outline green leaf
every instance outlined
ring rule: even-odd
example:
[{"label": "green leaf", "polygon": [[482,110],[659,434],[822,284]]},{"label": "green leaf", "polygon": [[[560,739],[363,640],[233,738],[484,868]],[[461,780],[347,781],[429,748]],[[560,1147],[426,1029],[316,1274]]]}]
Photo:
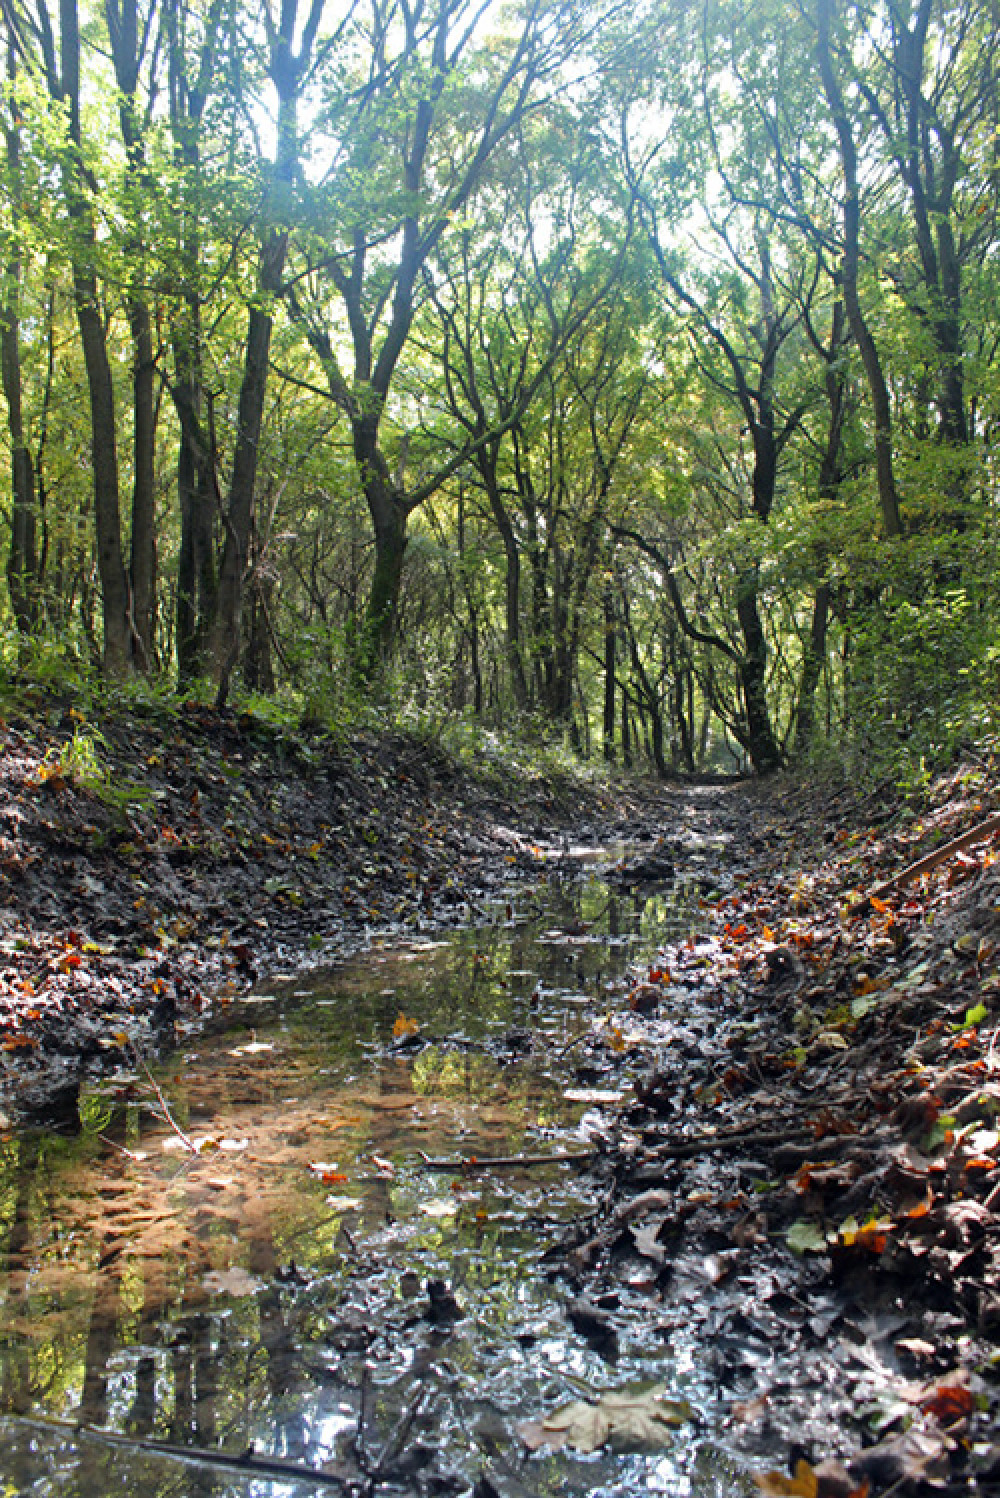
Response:
[{"label": "green leaf", "polygon": [[960,1022],[952,1024],[951,1028],[955,1033],[978,1025],[988,1018],[988,1011],[984,1003],[980,1002],[967,1009],[964,1019]]},{"label": "green leaf", "polygon": [[826,1234],[817,1222],[806,1219],[800,1219],[791,1225],[786,1236],[786,1243],[791,1251],[801,1256],[810,1253],[821,1253],[826,1251],[827,1245]]}]

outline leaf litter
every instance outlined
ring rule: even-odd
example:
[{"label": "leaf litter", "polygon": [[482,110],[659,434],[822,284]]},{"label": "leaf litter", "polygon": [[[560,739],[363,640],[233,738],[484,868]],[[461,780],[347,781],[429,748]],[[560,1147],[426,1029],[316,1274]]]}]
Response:
[{"label": "leaf litter", "polygon": [[[703,889],[692,931],[601,994],[583,984],[594,1025],[565,1055],[571,1091],[593,1096],[596,1176],[605,1210],[552,1245],[551,1261],[605,1316],[615,1344],[641,1318],[644,1337],[675,1342],[702,1360],[709,1428],[734,1441],[766,1491],[858,1494],[990,1491],[1000,1472],[996,1428],[1000,1172],[998,1167],[1000,879],[991,774],[979,768],[937,783],[918,804],[783,786],[712,791],[699,803],[704,831],[661,832],[654,848],[617,870],[623,889],[653,891],[686,867]],[[157,824],[142,801],[122,825],[75,788],[32,781],[39,754],[25,726],[8,731],[10,788],[26,807],[24,840],[3,866],[11,906],[4,932],[7,1070],[19,1098],[45,1094],[44,1061],[69,1023],[94,1061],[114,1066],[164,1033],[149,1021],[158,1008],[172,1040],[199,1019],[220,977],[238,993],[284,944],[349,940],[351,910],[373,920],[375,884],[399,873],[400,913],[433,905],[440,917],[465,915],[469,904],[448,900],[445,868],[469,852],[471,832],[428,808],[426,789],[441,797],[440,768],[407,767],[405,831],[365,811],[375,841],[393,845],[380,859],[366,837],[359,852],[285,807],[263,828],[248,815],[223,860],[213,842],[226,800],[287,751],[256,726],[221,723],[199,709],[176,740],[171,779],[196,816],[174,807]],[[476,854],[480,879],[495,852],[529,870],[548,845],[513,833]],[[203,886],[206,873],[248,893],[239,922]],[[550,942],[570,954],[598,946],[593,931],[549,926]],[[396,1043],[418,1054],[436,1040],[399,1009]],[[165,879],[155,898],[135,870],[154,848]],[[378,747],[365,750],[385,793],[395,771]],[[447,1293],[427,1301],[432,1325],[449,1325]],[[298,854],[299,840],[322,887],[312,896]],[[607,1414],[608,1389],[576,1403]],[[389,1178],[394,1161],[375,1151],[371,1169]],[[220,749],[238,766],[235,777],[219,769]],[[139,894],[123,900],[122,866]],[[148,1215],[161,1233],[170,1216]]]}]

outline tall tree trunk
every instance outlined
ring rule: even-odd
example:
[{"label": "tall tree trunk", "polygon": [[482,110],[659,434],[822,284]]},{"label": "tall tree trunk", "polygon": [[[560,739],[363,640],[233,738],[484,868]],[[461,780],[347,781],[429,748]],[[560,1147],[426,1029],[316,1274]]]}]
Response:
[{"label": "tall tree trunk", "polygon": [[767,701],[766,682],[768,651],[758,603],[759,569],[755,564],[743,569],[737,581],[736,611],[743,639],[743,650],[739,673],[746,725],[745,745],[755,772],[766,773],[779,768],[782,762],[782,754],[773,733]]},{"label": "tall tree trunk", "polygon": [[99,307],[96,278],[89,266],[78,261],[73,268],[74,301],[86,368],[91,415],[91,441],[98,568],[102,591],[103,665],[110,676],[126,674],[131,660],[128,585],[122,551],[114,391],[103,318]]},{"label": "tall tree trunk", "polygon": [[60,0],[61,82],[52,81],[56,95],[68,105],[70,147],[64,167],[63,178],[73,242],[71,255],[74,304],[84,356],[91,416],[91,443],[97,559],[102,595],[103,665],[109,675],[125,675],[130,665],[129,591],[122,550],[115,401],[112,374],[94,264],[96,256],[96,231],[85,191],[80,114],[80,36],[77,0]]},{"label": "tall tree trunk", "polygon": [[[20,327],[20,303],[22,260],[19,238],[21,227],[21,143],[16,114],[12,113],[3,125],[6,144],[11,223],[5,270],[5,294],[0,316],[0,370],[7,408],[11,455],[11,537],[6,569],[12,610],[19,631],[26,636],[35,633],[39,617],[39,584],[36,542],[36,500],[32,456],[24,435]],[[12,87],[17,82],[16,49],[11,43],[8,48],[7,76]]]},{"label": "tall tree trunk", "polygon": [[156,421],[155,379],[152,321],[148,304],[139,295],[130,295],[129,315],[133,342],[133,465],[134,469],[131,526],[130,558],[132,649],[138,669],[149,672],[154,664],[155,597],[156,577],[155,474],[155,443]]},{"label": "tall tree trunk", "polygon": [[799,758],[807,752],[813,737],[815,718],[815,696],[826,660],[827,634],[830,611],[831,590],[828,582],[822,581],[816,586],[809,637],[804,648],[796,712],[794,755]]},{"label": "tall tree trunk", "polygon": [[[155,366],[151,315],[143,282],[144,241],[139,205],[124,249],[131,264],[127,300],[132,345],[133,431],[133,482],[129,579],[131,587],[131,647],[137,667],[147,672],[153,665],[155,586]],[[105,12],[119,96],[119,116],[126,157],[126,192],[134,204],[140,205],[148,188],[141,111],[137,95],[143,59],[137,0],[105,0]]]},{"label": "tall tree trunk", "polygon": [[614,595],[610,581],[607,581],[603,593],[604,649],[603,663],[604,681],[602,732],[602,753],[606,763],[613,765],[615,758],[616,700],[616,668],[617,636]]},{"label": "tall tree trunk", "polygon": [[861,304],[858,286],[860,259],[860,200],[857,154],[852,125],[833,64],[830,37],[834,0],[818,0],[818,57],[823,86],[838,137],[844,180],[844,252],[842,266],[842,285],[848,321],[862,360],[872,404],[877,483],[883,524],[887,537],[899,537],[903,531],[893,464],[891,405],[880,356]]},{"label": "tall tree trunk", "polygon": [[297,54],[294,50],[299,0],[285,0],[280,9],[279,28],[276,32],[267,10],[269,37],[269,73],[279,100],[275,161],[262,212],[263,230],[260,251],[257,294],[249,313],[233,461],[225,519],[225,536],[219,573],[216,618],[211,637],[209,665],[219,688],[220,705],[226,699],[231,674],[237,663],[241,648],[243,598],[250,551],[255,491],[273,324],[272,310],[280,296],[288,247],[287,211],[298,158],[297,100],[300,84],[307,70],[325,0],[312,0]]},{"label": "tall tree trunk", "polygon": [[493,441],[479,449],[476,461],[486,492],[491,511],[504,548],[505,566],[505,649],[515,705],[520,712],[528,711],[529,691],[522,653],[520,616],[521,560],[517,537],[501,495],[497,474],[499,442]]},{"label": "tall tree trunk", "polygon": [[177,466],[177,482],[181,525],[177,581],[176,618],[176,644],[179,682],[190,683],[203,672],[208,634],[214,616],[217,585],[215,562],[215,518],[218,509],[214,455],[211,440],[202,418],[200,377],[186,366],[188,350],[175,344],[175,362],[180,368],[172,389],[180,426]]},{"label": "tall tree trunk", "polygon": [[355,424],[355,452],[371,517],[375,543],[374,568],[355,655],[355,669],[360,681],[371,682],[381,673],[390,656],[397,629],[399,601],[407,539],[408,510],[403,498],[392,484],[375,433],[363,419]]},{"label": "tall tree trunk", "polygon": [[217,452],[209,398],[203,384],[202,296],[200,283],[201,229],[197,208],[201,171],[201,129],[218,48],[223,0],[211,0],[194,74],[189,76],[177,3],[168,4],[165,13],[167,30],[169,107],[175,169],[192,190],[183,195],[175,228],[180,291],[170,308],[170,335],[174,374],[170,388],[180,428],[177,459],[177,485],[180,521],[175,624],[178,679],[184,685],[204,674],[210,633],[216,616],[217,586],[215,527],[221,511],[217,482]]},{"label": "tall tree trunk", "polygon": [[264,304],[250,306],[243,372],[239,399],[236,440],[225,519],[225,540],[219,573],[215,625],[212,635],[210,664],[215,678],[223,689],[237,662],[241,646],[242,607],[251,537],[255,489],[273,322],[269,308],[280,286],[287,246],[287,233],[269,234],[261,258],[259,292]]}]

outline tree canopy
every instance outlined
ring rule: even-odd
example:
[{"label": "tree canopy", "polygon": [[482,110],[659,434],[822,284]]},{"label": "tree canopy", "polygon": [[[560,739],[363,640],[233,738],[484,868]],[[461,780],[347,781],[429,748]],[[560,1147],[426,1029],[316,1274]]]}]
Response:
[{"label": "tree canopy", "polygon": [[669,773],[744,765],[763,771],[804,755],[941,754],[990,730],[1000,638],[994,551],[1000,56],[996,9],[966,0],[644,0],[626,7],[613,0],[261,0],[3,0],[3,202],[0,212],[6,666],[30,671],[55,651],[114,680],[136,676],[283,697],[311,715],[383,701],[565,736],[581,751]]}]

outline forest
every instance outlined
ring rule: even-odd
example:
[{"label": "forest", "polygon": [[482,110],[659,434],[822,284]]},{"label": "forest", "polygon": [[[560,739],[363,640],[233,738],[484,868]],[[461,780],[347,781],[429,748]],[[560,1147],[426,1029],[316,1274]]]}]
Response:
[{"label": "forest", "polygon": [[0,246],[0,1489],[4,1494],[400,1498],[959,1498],[1000,1493],[1000,611],[996,439],[1000,416],[1000,0],[2,0]]},{"label": "forest", "polygon": [[73,674],[280,703],[304,722],[350,724],[374,706],[392,721],[468,725],[559,741],[590,758],[672,774],[804,763],[924,771],[989,733],[996,690],[995,485],[999,18],[982,0],[638,0],[516,0],[287,0],[250,7],[233,0],[4,0],[2,279],[4,662],[8,675],[34,680]]}]

